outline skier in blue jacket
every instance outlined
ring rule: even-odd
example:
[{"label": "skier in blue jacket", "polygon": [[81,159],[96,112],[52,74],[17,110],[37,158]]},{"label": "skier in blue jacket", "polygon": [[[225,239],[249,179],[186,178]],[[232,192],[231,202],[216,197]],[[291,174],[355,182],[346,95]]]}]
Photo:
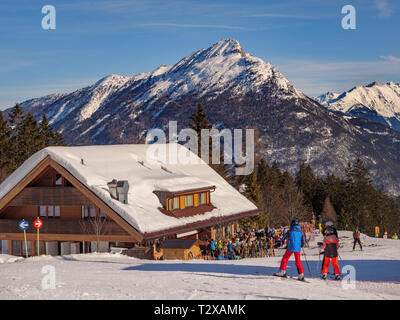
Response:
[{"label": "skier in blue jacket", "polygon": [[287,249],[281,261],[280,270],[276,273],[274,275],[282,277],[286,277],[286,271],[288,260],[294,252],[295,259],[295,263],[299,274],[298,279],[300,280],[304,280],[304,270],[302,265],[300,256],[301,250],[305,243],[305,239],[298,222],[298,219],[293,219],[291,223],[291,229],[282,237],[281,242],[287,238],[289,242]]},{"label": "skier in blue jacket", "polygon": [[213,257],[215,257],[215,255],[216,245],[214,240],[211,240],[210,245],[211,252]]}]

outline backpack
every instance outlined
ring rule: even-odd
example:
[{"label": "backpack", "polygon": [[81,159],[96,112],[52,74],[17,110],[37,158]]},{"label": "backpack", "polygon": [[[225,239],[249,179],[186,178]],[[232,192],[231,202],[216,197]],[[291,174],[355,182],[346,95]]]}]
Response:
[{"label": "backpack", "polygon": [[354,234],[354,238],[359,238],[359,233],[357,230]]}]

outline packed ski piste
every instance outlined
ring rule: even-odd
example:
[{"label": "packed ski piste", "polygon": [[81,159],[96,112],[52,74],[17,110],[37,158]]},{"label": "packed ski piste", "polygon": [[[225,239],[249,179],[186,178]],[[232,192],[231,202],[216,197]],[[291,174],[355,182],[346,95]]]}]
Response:
[{"label": "packed ski piste", "polygon": [[[355,299],[400,299],[400,243],[395,236],[388,239],[367,236],[357,229],[353,231],[337,231],[330,220],[315,229],[308,229],[296,219],[292,220],[290,227],[275,229],[267,227],[263,230],[246,230],[234,239],[213,243],[205,243],[203,249],[203,259],[181,260],[145,260],[126,256],[119,253],[99,253],[77,254],[63,256],[17,257],[4,254],[0,255],[0,299],[172,299],[219,300],[223,299],[262,300],[311,299],[338,299],[342,300]],[[43,287],[50,275],[49,269],[53,272],[54,287]]]}]

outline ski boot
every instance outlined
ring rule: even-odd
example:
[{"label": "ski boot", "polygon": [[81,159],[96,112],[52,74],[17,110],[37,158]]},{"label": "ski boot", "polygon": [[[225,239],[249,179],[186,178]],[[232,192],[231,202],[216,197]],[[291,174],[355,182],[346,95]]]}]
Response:
[{"label": "ski boot", "polygon": [[322,274],[321,275],[321,279],[326,280],[327,279],[327,275],[328,274],[324,273]]},{"label": "ski boot", "polygon": [[341,274],[337,274],[337,276],[336,274],[334,280],[341,280],[340,275]]},{"label": "ski boot", "polygon": [[298,280],[302,281],[306,280],[304,279],[304,275],[302,272],[300,275],[299,273]]},{"label": "ski boot", "polygon": [[274,276],[285,277],[287,277],[286,270],[279,270],[278,272],[274,274]]}]

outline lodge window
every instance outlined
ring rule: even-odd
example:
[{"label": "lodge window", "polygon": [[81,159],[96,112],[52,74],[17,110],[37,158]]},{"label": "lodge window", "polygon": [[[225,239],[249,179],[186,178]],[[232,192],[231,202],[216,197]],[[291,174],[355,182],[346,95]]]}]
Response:
[{"label": "lodge window", "polygon": [[203,205],[207,203],[207,195],[204,191],[203,193],[200,193],[199,202],[200,205]]},{"label": "lodge window", "polygon": [[49,218],[59,218],[61,214],[60,213],[60,206],[40,206],[39,211],[39,213],[40,217]]},{"label": "lodge window", "polygon": [[56,174],[55,183],[56,186],[62,186],[63,184],[63,179],[61,175],[60,174]]},{"label": "lodge window", "polygon": [[179,197],[175,197],[169,200],[170,207],[170,210],[175,210],[180,208],[179,201]]},{"label": "lodge window", "polygon": [[82,206],[82,219],[92,218],[96,217],[96,208],[93,206]]},{"label": "lodge window", "polygon": [[192,207],[193,205],[193,195],[186,195],[185,198],[185,207]]},{"label": "lodge window", "polygon": [[206,205],[209,203],[209,199],[208,192],[199,192],[201,193],[196,193],[178,196],[173,197],[168,199],[168,210],[172,211],[187,208],[193,207],[197,207],[202,205]]},{"label": "lodge window", "polygon": [[[82,206],[82,219],[95,218],[97,215],[97,208],[94,206]],[[102,210],[100,210],[100,216],[101,218],[105,218],[106,217],[106,213]]]},{"label": "lodge window", "polygon": [[61,174],[57,174],[56,173],[54,182],[55,186],[66,186],[71,187],[72,185],[68,180],[63,177],[62,176]]}]

